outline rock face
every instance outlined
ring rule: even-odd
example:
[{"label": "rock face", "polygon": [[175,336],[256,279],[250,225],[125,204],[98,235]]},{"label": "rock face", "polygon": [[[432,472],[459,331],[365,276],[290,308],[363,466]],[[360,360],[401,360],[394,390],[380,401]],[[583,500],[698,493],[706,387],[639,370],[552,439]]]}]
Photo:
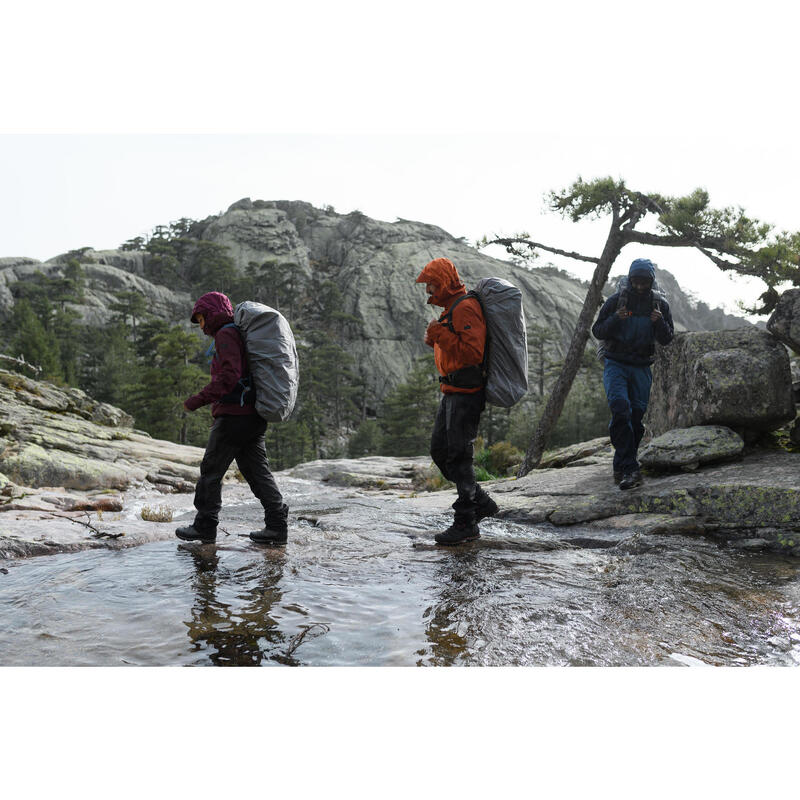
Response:
[{"label": "rock face", "polygon": [[768,333],[754,329],[677,334],[669,347],[657,348],[652,392],[645,422],[656,436],[672,429],[708,425],[725,425],[744,435],[777,429],[796,417],[788,355],[784,346]]},{"label": "rock face", "polygon": [[125,489],[136,483],[147,482],[166,492],[191,490],[197,479],[203,450],[154,439],[131,428],[133,420],[118,408],[95,401],[78,389],[62,389],[49,383],[30,380],[18,374],[0,370],[0,471],[8,481],[28,487],[61,487],[77,490]]},{"label": "rock face", "polygon": [[421,340],[434,311],[425,304],[424,288],[414,282],[422,267],[434,257],[445,256],[453,261],[467,286],[473,286],[480,278],[491,274],[508,280],[522,289],[527,324],[544,324],[559,335],[558,350],[566,348],[586,290],[579,281],[558,270],[531,270],[486,256],[437,226],[405,220],[390,223],[372,219],[356,212],[345,216],[300,202],[252,203],[242,200],[221,216],[205,223],[201,237],[227,246],[239,263],[245,259],[259,263],[273,258],[294,264],[297,280],[310,293],[312,272],[334,282],[343,296],[343,312],[359,321],[358,331],[351,334],[345,348],[354,359],[355,371],[365,375],[370,392],[379,398],[406,376],[416,358],[429,352]]},{"label": "rock face", "polygon": [[727,460],[741,455],[745,445],[743,439],[729,428],[722,426],[697,426],[689,428],[672,430],[655,438],[640,451],[639,458],[642,465],[651,469],[695,469],[703,464]]},{"label": "rock face", "polygon": [[[137,270],[141,271],[142,254],[119,251],[105,251],[97,252],[89,250],[83,255],[81,263],[86,283],[83,303],[69,306],[79,312],[83,321],[97,325],[107,322],[112,313],[111,308],[116,299],[115,293],[126,291],[136,291],[146,298],[148,311],[157,316],[172,321],[183,320],[186,316],[186,309],[191,307],[193,301],[188,294],[155,284],[136,274]],[[23,282],[38,271],[49,277],[62,277],[68,258],[64,256],[55,258],[43,263],[32,259],[0,259],[0,318],[8,317],[13,309],[14,303],[11,287],[18,282]]]},{"label": "rock face", "polygon": [[782,342],[795,351],[800,353],[800,288],[788,290],[782,294],[774,311],[767,323],[767,330]]}]

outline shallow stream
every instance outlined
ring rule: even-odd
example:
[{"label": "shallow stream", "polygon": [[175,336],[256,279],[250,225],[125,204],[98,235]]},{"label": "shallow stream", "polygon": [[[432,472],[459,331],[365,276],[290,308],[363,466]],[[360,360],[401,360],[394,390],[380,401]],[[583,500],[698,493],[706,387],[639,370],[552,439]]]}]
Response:
[{"label": "shallow stream", "polygon": [[9,562],[0,576],[0,665],[795,665],[800,663],[800,561],[788,558],[723,549],[704,537],[652,536],[484,521],[481,540],[451,550],[433,546],[433,532],[447,526],[447,518],[398,497],[319,490],[297,482],[290,495],[294,519],[286,548],[270,549],[251,543],[245,533],[259,524],[260,508],[251,504],[224,508],[225,528],[214,545],[160,542],[118,551],[97,550]]}]

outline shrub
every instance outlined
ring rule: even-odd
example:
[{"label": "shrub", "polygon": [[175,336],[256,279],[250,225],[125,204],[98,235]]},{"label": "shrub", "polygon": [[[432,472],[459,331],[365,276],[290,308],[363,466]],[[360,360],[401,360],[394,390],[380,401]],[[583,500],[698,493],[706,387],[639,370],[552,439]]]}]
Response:
[{"label": "shrub", "polygon": [[141,519],[145,521],[160,522],[171,522],[173,518],[173,510],[168,506],[164,505],[160,505],[155,507],[143,506],[140,513]]}]

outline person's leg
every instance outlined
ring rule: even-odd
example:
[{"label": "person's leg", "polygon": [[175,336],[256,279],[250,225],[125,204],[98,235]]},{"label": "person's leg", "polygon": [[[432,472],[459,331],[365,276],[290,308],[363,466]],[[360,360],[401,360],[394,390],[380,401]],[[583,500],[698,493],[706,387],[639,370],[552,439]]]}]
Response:
[{"label": "person's leg", "polygon": [[631,413],[632,409],[629,396],[628,367],[607,357],[604,370],[603,381],[612,417],[609,427],[609,432],[615,452],[613,466],[615,472],[629,473],[637,469],[638,465],[635,458],[635,444]]},{"label": "person's leg", "polygon": [[638,458],[638,448],[641,442],[645,429],[643,419],[647,409],[652,383],[652,372],[649,366],[631,368],[630,391],[632,426],[634,437],[634,458]]},{"label": "person's leg", "polygon": [[267,425],[263,419],[256,415],[242,417],[243,422],[241,431],[242,441],[240,449],[236,457],[236,463],[254,495],[262,504],[264,511],[265,526],[270,529],[280,530],[285,533],[287,524],[288,508],[270,470],[265,446],[264,435]]},{"label": "person's leg", "polygon": [[485,404],[483,391],[472,394],[453,394],[448,400],[448,412],[446,417],[448,450],[447,467],[452,480],[456,483],[458,497],[453,505],[456,526],[474,526],[477,507],[478,486],[475,477],[473,460],[475,439],[477,434],[481,413]]},{"label": "person's leg", "polygon": [[446,408],[448,396],[443,394],[440,401],[435,418],[431,437],[430,452],[432,459],[444,477],[448,480],[453,480],[449,477],[447,463],[448,447],[447,443]]},{"label": "person's leg", "polygon": [[223,478],[237,452],[237,445],[228,436],[228,425],[229,417],[224,416],[216,419],[212,425],[206,449],[200,468],[200,477],[196,486],[194,504],[197,511],[193,525],[199,532],[216,533],[221,505],[221,486]]},{"label": "person's leg", "polygon": [[289,527],[289,506],[285,503],[274,477],[270,471],[264,439],[267,423],[259,416],[254,415],[242,418],[247,420],[242,429],[243,441],[242,446],[236,458],[236,463],[254,495],[259,499],[264,509],[264,527],[257,531],[251,531],[250,538],[255,541],[270,544],[285,544],[288,539]]}]

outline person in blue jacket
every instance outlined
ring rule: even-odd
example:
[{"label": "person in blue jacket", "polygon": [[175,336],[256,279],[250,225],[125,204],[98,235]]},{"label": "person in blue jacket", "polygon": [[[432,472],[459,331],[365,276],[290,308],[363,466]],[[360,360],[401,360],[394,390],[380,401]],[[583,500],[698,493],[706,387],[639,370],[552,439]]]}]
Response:
[{"label": "person in blue jacket", "polygon": [[644,431],[643,418],[647,408],[652,381],[651,365],[654,361],[655,343],[666,345],[673,341],[674,327],[669,306],[663,296],[653,292],[655,273],[654,264],[648,259],[641,258],[633,261],[629,270],[628,285],[610,297],[602,307],[592,329],[595,338],[605,340],[606,348],[603,381],[612,417],[609,427],[611,441],[615,451],[613,463],[614,479],[622,491],[641,485],[642,479],[637,454]]}]

